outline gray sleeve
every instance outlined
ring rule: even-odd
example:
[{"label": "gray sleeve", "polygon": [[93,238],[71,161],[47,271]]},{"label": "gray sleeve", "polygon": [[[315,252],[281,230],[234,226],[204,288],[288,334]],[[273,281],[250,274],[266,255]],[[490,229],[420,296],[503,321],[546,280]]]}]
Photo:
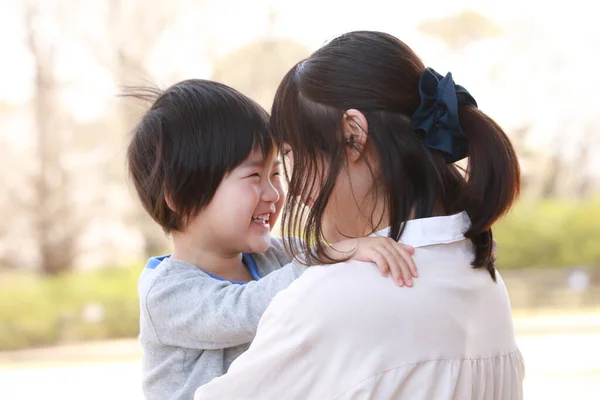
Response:
[{"label": "gray sleeve", "polygon": [[[263,253],[258,253],[252,254],[255,260],[259,271],[260,276],[264,277],[270,273],[281,268],[291,262],[292,262],[292,256],[286,251],[285,242],[291,239],[274,236],[272,235],[269,248]],[[298,240],[293,238],[290,240]]]},{"label": "gray sleeve", "polygon": [[157,279],[146,294],[145,305],[158,339],[163,345],[206,350],[231,347],[250,342],[253,340],[260,318],[275,295],[302,274],[306,268],[295,263],[291,263],[259,280],[240,285],[207,277],[198,271],[187,271],[165,275]]}]

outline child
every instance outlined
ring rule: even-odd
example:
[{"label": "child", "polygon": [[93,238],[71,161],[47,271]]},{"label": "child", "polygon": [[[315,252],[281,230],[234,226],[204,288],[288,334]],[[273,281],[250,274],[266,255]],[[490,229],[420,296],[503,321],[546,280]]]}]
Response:
[{"label": "child", "polygon": [[[188,80],[176,84],[160,94],[135,128],[127,156],[130,174],[144,208],[172,239],[173,251],[171,255],[150,259],[140,278],[139,289],[141,314],[140,339],[143,349],[143,391],[147,399],[192,399],[195,388],[225,373],[233,360],[247,349],[254,336],[260,317],[275,295],[286,287],[304,271],[305,267],[292,261],[285,250],[282,239],[270,236],[270,231],[280,212],[284,195],[280,173],[280,164],[268,128],[268,114],[257,104],[233,89],[213,81]],[[342,242],[335,248],[345,255],[352,255],[352,249],[357,248],[353,258],[376,262],[385,274],[389,269],[400,285],[403,278],[410,286],[410,275],[417,276],[406,249],[390,239],[372,238]],[[132,97],[145,97],[144,93],[134,93]]]}]

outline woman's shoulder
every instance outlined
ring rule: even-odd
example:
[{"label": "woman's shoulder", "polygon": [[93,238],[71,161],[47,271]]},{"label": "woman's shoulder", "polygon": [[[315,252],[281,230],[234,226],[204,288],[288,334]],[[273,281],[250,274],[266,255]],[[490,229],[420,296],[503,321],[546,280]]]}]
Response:
[{"label": "woman's shoulder", "polygon": [[348,284],[367,278],[382,277],[380,272],[374,263],[352,260],[348,261],[327,265],[312,266],[308,268],[304,278],[307,282],[316,283],[322,289],[337,287],[343,287]]},{"label": "woman's shoulder", "polygon": [[297,279],[286,289],[278,294],[278,301],[293,309],[295,313],[307,315],[299,315],[300,318],[308,317],[315,322],[319,320],[328,321],[343,320],[354,317],[364,308],[360,306],[379,301],[380,297],[386,298],[388,291],[395,291],[404,289],[396,286],[392,279],[382,277],[377,267],[372,263],[351,260],[346,262],[329,265],[309,267],[303,275]]}]

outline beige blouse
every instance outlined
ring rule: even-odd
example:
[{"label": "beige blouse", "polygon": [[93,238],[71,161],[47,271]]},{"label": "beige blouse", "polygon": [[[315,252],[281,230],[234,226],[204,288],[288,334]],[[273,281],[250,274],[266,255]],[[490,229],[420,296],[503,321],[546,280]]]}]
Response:
[{"label": "beige blouse", "polygon": [[[471,242],[462,236],[470,224],[467,213],[409,221],[401,241],[417,248],[414,257],[419,273],[413,288],[399,288],[389,279],[382,278],[372,264],[354,261],[328,266],[312,267],[274,299],[261,320],[256,337],[249,350],[233,362],[227,374],[196,390],[195,400],[219,399],[290,400],[325,399],[329,400],[388,399],[479,399],[500,400],[521,399],[524,363],[516,344],[508,295],[501,277],[495,283],[485,269],[472,269],[473,250]],[[385,236],[388,230],[376,233]]]}]

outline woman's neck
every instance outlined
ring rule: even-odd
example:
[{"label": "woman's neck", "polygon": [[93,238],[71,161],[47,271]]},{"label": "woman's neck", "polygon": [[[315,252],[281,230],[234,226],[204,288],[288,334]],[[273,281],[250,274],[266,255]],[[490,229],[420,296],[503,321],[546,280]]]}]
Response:
[{"label": "woman's neck", "polygon": [[[356,237],[365,237],[371,234],[382,230],[391,226],[392,222],[385,202],[381,201],[375,206],[373,214],[364,214],[362,218],[357,219],[356,226]],[[430,217],[447,215],[442,204],[437,202]],[[416,207],[412,206],[406,220],[407,221],[416,219]],[[343,237],[337,237],[337,242],[347,238],[345,236]],[[370,218],[373,216],[372,221]]]},{"label": "woman's neck", "polygon": [[363,203],[361,207],[357,207],[353,209],[346,208],[341,212],[333,200],[333,205],[327,219],[324,224],[323,230],[325,241],[331,244],[334,244],[349,238],[357,238],[364,237],[390,226],[390,218],[385,206],[385,202],[381,201],[373,208],[372,204]]}]

